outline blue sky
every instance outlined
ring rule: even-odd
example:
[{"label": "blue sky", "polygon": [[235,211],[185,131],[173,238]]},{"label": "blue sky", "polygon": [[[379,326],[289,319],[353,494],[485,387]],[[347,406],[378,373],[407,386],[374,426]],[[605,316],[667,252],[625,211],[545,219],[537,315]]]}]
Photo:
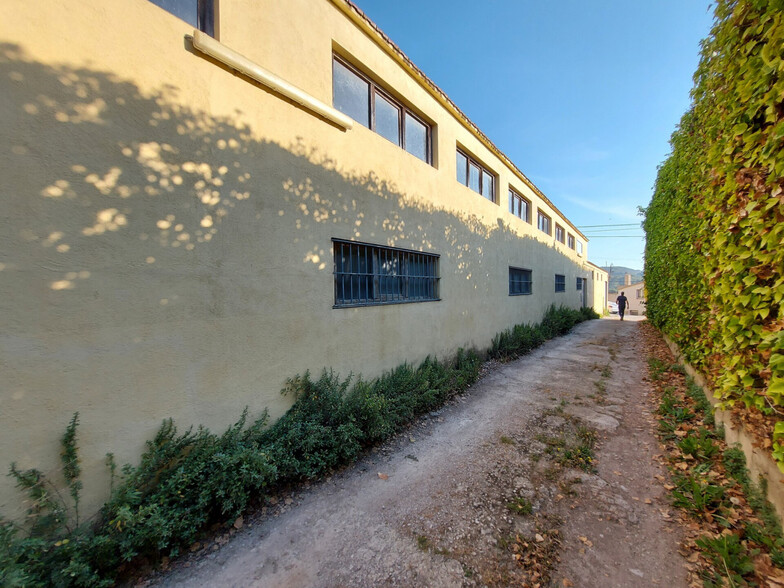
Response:
[{"label": "blue sky", "polygon": [[596,264],[643,268],[644,240],[640,237],[618,238],[614,235],[642,236],[639,226],[582,228],[583,226],[640,223],[637,206],[648,206],[658,166],[669,153],[669,137],[690,103],[689,93],[699,57],[699,41],[708,35],[713,19],[713,5],[706,0],[564,0],[557,2],[526,0],[450,0],[353,0],[557,206],[585,235],[591,235],[588,258]]}]

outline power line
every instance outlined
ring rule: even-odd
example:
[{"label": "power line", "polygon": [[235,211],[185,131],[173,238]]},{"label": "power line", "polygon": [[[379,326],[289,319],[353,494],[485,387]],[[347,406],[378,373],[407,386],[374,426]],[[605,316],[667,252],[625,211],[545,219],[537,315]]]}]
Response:
[{"label": "power line", "polygon": [[623,228],[615,227],[617,228],[603,229],[593,229],[590,231],[586,232],[593,233],[612,232],[616,231],[627,230],[627,231],[632,230],[639,230],[640,228],[639,226],[635,226],[633,227]]},{"label": "power line", "polygon": [[632,226],[639,227],[641,223],[628,223],[624,224],[612,224],[590,225],[577,225],[577,228],[598,228],[611,227]]}]

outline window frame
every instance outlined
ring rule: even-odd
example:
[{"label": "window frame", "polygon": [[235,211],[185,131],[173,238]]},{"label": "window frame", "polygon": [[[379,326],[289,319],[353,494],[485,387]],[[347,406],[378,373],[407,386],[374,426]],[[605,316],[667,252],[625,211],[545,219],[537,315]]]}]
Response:
[{"label": "window frame", "polygon": [[555,293],[566,292],[566,282],[565,275],[561,274],[555,274]]},{"label": "window frame", "polygon": [[[537,226],[539,230],[543,232],[549,236],[552,236],[552,217],[551,217],[540,209],[537,209]],[[544,218],[547,222],[547,230],[542,228],[542,221]]]},{"label": "window frame", "polygon": [[[496,204],[499,204],[497,194],[497,175],[491,171],[481,163],[458,146],[456,149],[456,178],[458,182],[479,194],[481,196]],[[475,190],[470,184],[470,171],[472,165],[479,169],[478,182],[478,190]],[[466,159],[466,166],[463,181],[459,175],[460,171],[457,164],[457,153]],[[491,189],[492,193],[490,197],[483,193],[484,179],[488,175],[492,183]]]},{"label": "window frame", "polygon": [[570,249],[574,250],[576,249],[575,240],[575,236],[570,233],[567,233],[567,245]]},{"label": "window frame", "polygon": [[[509,212],[514,216],[523,220],[529,224],[531,224],[531,216],[532,202],[510,186],[509,189]],[[521,209],[522,207],[522,203],[525,203],[526,209],[526,215],[524,216],[516,214],[514,210],[515,209],[514,204],[518,199],[521,203]]]},{"label": "window frame", "polygon": [[[533,284],[532,269],[510,266],[509,267],[509,281],[508,285],[509,289],[509,296],[519,296],[532,295],[533,291]],[[518,291],[520,292],[513,291],[513,284],[527,285],[527,291]],[[519,277],[517,276],[529,278],[526,280],[519,280],[513,281],[513,277]]]},{"label": "window frame", "polygon": [[[333,238],[333,285],[334,301],[333,308],[346,308],[440,301],[440,255],[431,253],[386,246],[376,244]],[[397,273],[385,273],[381,267],[383,254],[383,263],[395,262]],[[412,273],[412,263],[425,263],[425,274]],[[360,260],[369,261],[374,265],[370,270],[361,271]],[[349,271],[344,271],[345,248],[348,248],[349,260]],[[356,272],[352,256],[354,249],[357,255]],[[347,283],[352,294],[346,298],[345,293]],[[354,296],[354,284],[357,284],[357,296]],[[412,291],[423,293],[420,295],[412,294]],[[391,286],[393,293],[388,291]],[[338,263],[339,255],[342,261]]]},{"label": "window frame", "polygon": [[[555,238],[559,243],[565,244],[566,240],[566,232],[565,228],[556,222],[555,225]],[[560,233],[560,238],[558,237]]]},{"label": "window frame", "polygon": [[189,24],[198,30],[214,38],[215,36],[215,29],[217,2],[216,0],[193,0],[196,4],[196,22],[195,24],[183,18],[176,13],[169,10],[156,0],[148,0],[153,4],[172,15]]},{"label": "window frame", "polygon": [[[355,118],[341,109],[335,102],[335,86],[334,63],[337,62],[368,85],[368,129],[401,148],[409,154],[434,167],[432,138],[433,134],[433,126],[399,100],[392,96],[392,94],[337,53],[333,53],[332,94],[332,104],[334,108],[355,120]],[[376,108],[376,95],[398,109],[398,142],[393,141],[377,131]],[[406,129],[407,115],[420,124],[425,128],[425,159],[420,158],[417,154],[410,151],[406,148]],[[357,121],[364,125],[363,121]]]}]

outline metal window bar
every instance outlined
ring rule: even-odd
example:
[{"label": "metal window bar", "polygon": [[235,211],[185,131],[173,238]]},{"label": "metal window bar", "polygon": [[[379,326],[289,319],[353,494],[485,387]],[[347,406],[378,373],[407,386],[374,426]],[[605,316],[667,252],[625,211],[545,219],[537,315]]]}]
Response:
[{"label": "metal window bar", "polygon": [[438,300],[438,275],[437,256],[428,254],[397,249],[363,244],[334,241],[335,306],[353,306]]}]

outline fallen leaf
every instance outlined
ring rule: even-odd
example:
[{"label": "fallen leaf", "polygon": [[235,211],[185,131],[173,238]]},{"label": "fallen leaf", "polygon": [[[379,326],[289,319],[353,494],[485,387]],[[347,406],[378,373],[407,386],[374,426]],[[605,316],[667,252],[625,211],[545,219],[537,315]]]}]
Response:
[{"label": "fallen leaf", "polygon": [[622,473],[621,472],[616,470],[617,471],[613,471],[614,474],[618,476],[622,476]]},{"label": "fallen leaf", "polygon": [[578,536],[579,540],[583,542],[586,546],[591,547],[593,546],[593,544],[588,538],[583,536]]},{"label": "fallen leaf", "polygon": [[241,529],[243,525],[244,521],[242,516],[240,516],[235,519],[233,526],[236,529]]},{"label": "fallen leaf", "polygon": [[674,485],[668,484],[664,484],[663,486],[666,490],[670,491],[675,489],[677,487]]},{"label": "fallen leaf", "polygon": [[574,587],[574,585],[572,581],[571,581],[567,578],[563,578],[562,583],[563,587],[565,588],[569,588]]},{"label": "fallen leaf", "polygon": [[383,480],[387,480],[388,479],[388,475],[384,473],[378,473],[378,477]]},{"label": "fallen leaf", "polygon": [[540,534],[537,533],[535,536],[535,540],[538,542],[542,542],[544,541],[544,537]]},{"label": "fallen leaf", "polygon": [[652,500],[648,498],[647,497],[644,501],[645,504],[652,504]]}]

